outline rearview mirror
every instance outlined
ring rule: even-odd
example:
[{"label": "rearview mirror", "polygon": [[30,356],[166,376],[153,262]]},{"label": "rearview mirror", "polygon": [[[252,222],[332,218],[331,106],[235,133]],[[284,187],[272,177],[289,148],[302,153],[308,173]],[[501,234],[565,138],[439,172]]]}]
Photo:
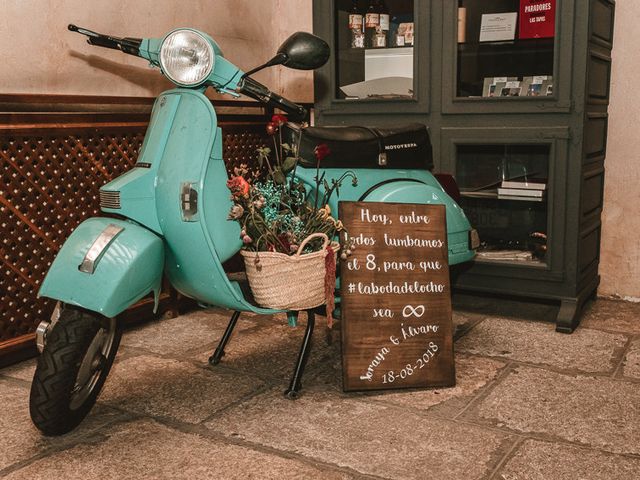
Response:
[{"label": "rearview mirror", "polygon": [[330,49],[327,43],[319,37],[306,32],[296,32],[283,42],[273,60],[278,59],[277,63],[281,64],[289,68],[301,70],[312,70],[321,67],[328,61],[330,54]]}]

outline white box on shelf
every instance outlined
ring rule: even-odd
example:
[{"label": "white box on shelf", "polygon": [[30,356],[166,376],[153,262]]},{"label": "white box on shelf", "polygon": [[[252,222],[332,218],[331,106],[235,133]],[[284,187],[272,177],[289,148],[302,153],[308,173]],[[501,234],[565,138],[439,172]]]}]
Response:
[{"label": "white box on shelf", "polygon": [[399,47],[394,48],[367,49],[365,52],[365,81],[389,77],[396,77],[413,78],[413,59],[414,47]]}]

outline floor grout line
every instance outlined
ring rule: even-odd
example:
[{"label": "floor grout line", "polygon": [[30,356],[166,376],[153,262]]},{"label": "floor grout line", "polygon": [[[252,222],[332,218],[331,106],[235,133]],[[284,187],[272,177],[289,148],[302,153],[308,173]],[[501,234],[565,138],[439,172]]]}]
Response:
[{"label": "floor grout line", "polygon": [[[622,350],[618,363],[611,376],[612,378],[617,379],[626,379],[623,374],[623,369],[626,359],[631,347],[632,343],[638,339],[640,335],[636,335],[632,336],[629,336],[625,345]],[[638,380],[640,383],[640,379],[629,379],[632,380]]]},{"label": "floor grout line", "polygon": [[486,476],[487,480],[496,480],[499,473],[511,458],[512,459],[515,454],[519,449],[522,444],[526,441],[526,437],[517,437],[516,439],[509,449],[498,462],[492,471],[489,475]]}]

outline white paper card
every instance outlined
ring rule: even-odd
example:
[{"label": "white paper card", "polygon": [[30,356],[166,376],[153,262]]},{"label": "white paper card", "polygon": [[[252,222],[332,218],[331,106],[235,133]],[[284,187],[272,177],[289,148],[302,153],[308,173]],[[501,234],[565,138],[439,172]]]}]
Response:
[{"label": "white paper card", "polygon": [[479,42],[505,41],[514,40],[517,21],[517,12],[510,13],[484,14],[482,16],[480,35]]}]

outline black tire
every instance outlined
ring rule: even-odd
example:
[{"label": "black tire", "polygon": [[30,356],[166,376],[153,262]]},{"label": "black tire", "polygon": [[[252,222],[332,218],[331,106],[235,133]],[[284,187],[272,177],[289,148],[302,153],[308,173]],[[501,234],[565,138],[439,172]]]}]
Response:
[{"label": "black tire", "polygon": [[121,332],[117,325],[116,320],[103,317],[91,312],[66,307],[62,311],[59,319],[47,337],[45,348],[38,360],[30,394],[30,413],[34,425],[46,435],[53,436],[64,434],[72,430],[81,423],[95,403],[113,363],[121,337]]}]

